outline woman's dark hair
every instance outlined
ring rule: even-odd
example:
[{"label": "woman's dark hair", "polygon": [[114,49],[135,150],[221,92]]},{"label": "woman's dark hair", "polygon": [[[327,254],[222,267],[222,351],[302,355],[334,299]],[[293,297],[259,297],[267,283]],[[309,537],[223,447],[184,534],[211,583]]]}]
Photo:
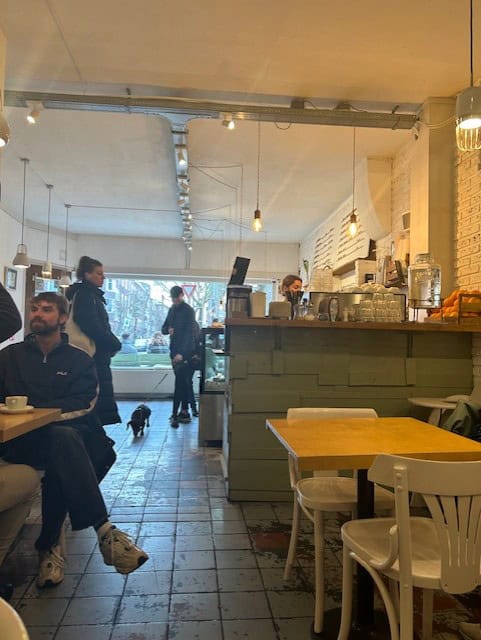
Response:
[{"label": "woman's dark hair", "polygon": [[291,274],[286,276],[285,277],[281,284],[281,291],[285,291],[296,281],[300,281],[302,284],[302,279],[300,276]]},{"label": "woman's dark hair", "polygon": [[85,280],[85,273],[90,273],[97,267],[103,266],[101,262],[97,260],[87,256],[82,256],[79,261],[76,271],[77,279],[80,280]]}]

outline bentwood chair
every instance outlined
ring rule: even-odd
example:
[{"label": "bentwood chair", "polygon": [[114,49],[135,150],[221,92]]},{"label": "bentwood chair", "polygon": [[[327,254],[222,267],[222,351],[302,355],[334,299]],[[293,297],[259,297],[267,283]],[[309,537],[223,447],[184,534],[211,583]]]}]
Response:
[{"label": "bentwood chair", "polygon": [[13,607],[12,607],[4,600],[0,598],[0,627],[2,640],[29,640],[29,636],[25,627],[20,617]]},{"label": "bentwood chair", "polygon": [[[302,479],[296,465],[295,459],[289,455],[289,471],[291,487],[293,491],[293,509],[292,526],[288,554],[283,579],[289,579],[296,552],[301,509],[314,525],[315,575],[315,604],[314,631],[319,634],[323,629],[324,609],[324,512],[355,512],[357,501],[357,482],[356,478],[340,477],[337,471],[314,471],[314,477]],[[290,408],[287,414],[287,419],[312,420],[339,418],[377,418],[377,413],[372,408]],[[392,511],[394,507],[393,493],[377,486],[375,493],[375,509],[383,511]]]},{"label": "bentwood chair", "polygon": [[[432,638],[432,614],[434,589],[456,594],[472,591],[481,581],[481,462],[442,462],[414,459],[382,454],[377,457],[368,474],[369,479],[393,488],[395,493],[395,518],[381,518],[349,521],[341,529],[343,544],[343,570],[342,615],[338,640],[347,640],[350,631],[352,596],[352,567],[354,560],[368,571],[378,588],[385,605],[389,621],[391,640],[413,640],[413,587],[423,588],[423,640]],[[421,493],[432,517],[411,517],[409,510],[409,491]],[[399,592],[394,601],[384,583],[382,575],[399,584]]]}]

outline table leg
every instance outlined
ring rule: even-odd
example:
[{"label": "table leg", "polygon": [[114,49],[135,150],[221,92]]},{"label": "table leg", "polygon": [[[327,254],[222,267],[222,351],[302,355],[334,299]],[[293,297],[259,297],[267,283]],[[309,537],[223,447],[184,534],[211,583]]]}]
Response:
[{"label": "table leg", "polygon": [[[356,619],[359,627],[372,626],[374,620],[374,588],[372,580],[368,573],[359,565],[357,565],[357,608]],[[357,506],[358,512],[357,516],[359,519],[370,518],[374,517],[374,484],[369,481],[367,477],[367,470],[359,470],[357,478],[358,488]]]}]

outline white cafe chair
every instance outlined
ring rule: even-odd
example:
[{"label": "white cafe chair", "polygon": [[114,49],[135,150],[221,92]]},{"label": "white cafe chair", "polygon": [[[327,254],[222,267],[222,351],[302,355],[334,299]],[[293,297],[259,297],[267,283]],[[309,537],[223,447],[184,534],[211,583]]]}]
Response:
[{"label": "white cafe chair", "polygon": [[[369,471],[369,479],[395,489],[395,518],[381,518],[349,521],[342,526],[343,554],[342,616],[338,640],[347,640],[350,631],[352,598],[352,568],[354,560],[368,571],[378,588],[385,605],[389,621],[391,640],[413,640],[413,587],[423,588],[423,640],[432,637],[433,591],[438,589],[453,594],[471,592],[481,581],[481,462],[442,462],[414,459],[384,454],[378,456]],[[411,517],[409,510],[409,491],[421,492],[432,517]],[[382,579],[383,574],[400,586],[394,602]]]},{"label": "white cafe chair", "polygon": [[[292,526],[288,554],[283,579],[289,579],[295,558],[301,509],[314,525],[315,573],[315,602],[314,631],[319,634],[323,629],[324,612],[324,528],[323,513],[344,511],[354,513],[356,509],[357,499],[357,478],[339,477],[337,471],[314,471],[314,477],[302,479],[293,457],[289,454],[289,468],[290,482],[293,493],[293,509]],[[290,408],[287,413],[287,418],[291,420],[299,419],[306,420],[341,418],[377,418],[377,413],[372,408]],[[392,511],[394,507],[393,493],[377,486],[375,493],[375,506],[377,510]]]},{"label": "white cafe chair", "polygon": [[13,607],[9,605],[6,601],[0,598],[0,627],[2,640],[29,640],[29,636],[23,622],[18,614]]}]

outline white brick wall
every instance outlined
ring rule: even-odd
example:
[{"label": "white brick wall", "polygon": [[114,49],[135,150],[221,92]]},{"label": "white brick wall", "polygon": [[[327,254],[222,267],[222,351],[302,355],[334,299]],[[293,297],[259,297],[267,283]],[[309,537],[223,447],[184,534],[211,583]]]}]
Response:
[{"label": "white brick wall", "polygon": [[[456,288],[481,289],[481,172],[479,168],[481,160],[479,152],[458,152],[456,160],[455,209],[455,236],[453,240],[455,244],[454,263],[454,280]],[[473,373],[476,383],[481,379],[481,334],[473,334]]]},{"label": "white brick wall", "polygon": [[410,171],[413,147],[411,140],[397,153],[392,162],[391,189],[391,233],[376,242],[377,256],[380,259],[386,255],[390,255],[391,251],[391,242],[394,236],[403,230],[402,215],[410,210]]}]

